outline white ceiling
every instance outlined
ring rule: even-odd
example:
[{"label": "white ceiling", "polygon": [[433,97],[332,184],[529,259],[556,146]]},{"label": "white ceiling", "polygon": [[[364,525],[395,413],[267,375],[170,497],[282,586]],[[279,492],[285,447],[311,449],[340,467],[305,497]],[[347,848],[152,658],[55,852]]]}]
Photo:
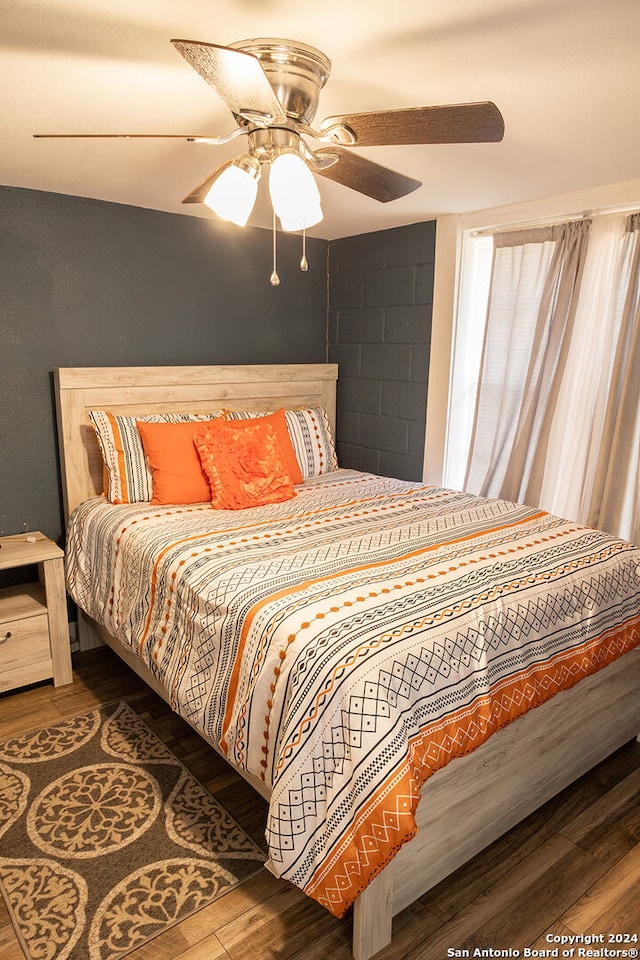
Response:
[{"label": "white ceiling", "polygon": [[[2,0],[0,7],[0,183],[212,218],[203,205],[181,205],[180,200],[219,164],[239,152],[238,141],[217,147],[174,140],[36,140],[33,133],[228,133],[235,123],[217,95],[169,44],[173,37],[225,44],[252,37],[280,37],[316,46],[332,60],[332,72],[321,96],[315,124],[330,114],[493,99],[504,115],[506,131],[503,143],[366,148],[362,154],[424,182],[418,192],[385,205],[319,177],[325,219],[309,233],[330,239],[426,220],[443,213],[464,212],[638,178],[640,170],[640,0],[388,0],[325,0],[319,4],[289,0]],[[264,181],[250,225],[271,226]]]}]

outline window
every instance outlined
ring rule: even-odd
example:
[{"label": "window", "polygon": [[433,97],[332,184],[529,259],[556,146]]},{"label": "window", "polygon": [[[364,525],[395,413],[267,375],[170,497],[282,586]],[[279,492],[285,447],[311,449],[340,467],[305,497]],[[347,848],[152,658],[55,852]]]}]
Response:
[{"label": "window", "polygon": [[637,214],[598,217],[565,224],[465,238],[451,382],[444,483],[484,495],[519,500],[633,539],[640,539],[638,474],[640,438],[640,404],[637,387],[640,372],[639,265],[639,219]]}]

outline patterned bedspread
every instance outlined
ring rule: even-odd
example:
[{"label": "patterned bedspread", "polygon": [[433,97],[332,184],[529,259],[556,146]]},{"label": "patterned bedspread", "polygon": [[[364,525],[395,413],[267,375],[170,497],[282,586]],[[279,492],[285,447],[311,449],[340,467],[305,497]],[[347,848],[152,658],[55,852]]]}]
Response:
[{"label": "patterned bedspread", "polygon": [[414,814],[424,780],[452,759],[467,753],[512,720],[640,643],[640,551],[617,539],[523,506],[344,470],[306,481],[292,501],[244,511],[215,511],[208,505],[160,508],[148,504],[114,506],[99,498],[78,506],[69,524],[67,556],[68,588],[80,606],[137,654],[165,687],[173,708],[223,749],[231,763],[263,779],[272,789],[267,834],[271,861],[277,871],[339,916],[415,830]]}]

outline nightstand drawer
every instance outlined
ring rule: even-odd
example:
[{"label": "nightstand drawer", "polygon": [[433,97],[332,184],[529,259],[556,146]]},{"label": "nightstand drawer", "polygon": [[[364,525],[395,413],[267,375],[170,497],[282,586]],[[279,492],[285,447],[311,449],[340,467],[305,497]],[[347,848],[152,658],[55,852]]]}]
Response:
[{"label": "nightstand drawer", "polygon": [[51,676],[52,662],[50,646],[48,617],[46,613],[0,622],[0,691],[36,682]]},{"label": "nightstand drawer", "polygon": [[2,598],[0,622],[0,690],[10,690],[17,686],[33,683],[51,676],[51,646],[49,640],[49,619],[45,602],[44,590],[40,584],[34,583],[2,590],[0,594]]},{"label": "nightstand drawer", "polygon": [[72,676],[64,576],[64,553],[54,542],[36,532],[0,538],[0,571],[37,565],[38,580],[0,589],[0,691],[5,691],[53,677],[56,686],[72,682]]},{"label": "nightstand drawer", "polygon": [[50,656],[48,621],[47,613],[39,615],[0,623],[0,665],[8,665],[11,660],[26,659],[32,657],[36,657],[39,652]]}]

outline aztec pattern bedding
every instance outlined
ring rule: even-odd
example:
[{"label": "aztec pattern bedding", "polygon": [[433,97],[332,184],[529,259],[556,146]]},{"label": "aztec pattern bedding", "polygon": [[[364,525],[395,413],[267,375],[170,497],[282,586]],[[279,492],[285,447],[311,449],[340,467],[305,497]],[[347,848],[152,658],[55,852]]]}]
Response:
[{"label": "aztec pattern bedding", "polygon": [[82,608],[135,653],[164,685],[173,708],[225,752],[230,762],[264,780],[272,790],[267,832],[270,858],[275,869],[339,916],[415,831],[414,814],[424,780],[451,760],[469,752],[506,724],[640,643],[640,550],[612,537],[527,507],[341,469],[303,483],[292,501],[248,510],[215,512],[209,504],[169,507],[140,504],[113,506],[100,497],[78,506],[68,531],[67,576],[70,593]]}]

